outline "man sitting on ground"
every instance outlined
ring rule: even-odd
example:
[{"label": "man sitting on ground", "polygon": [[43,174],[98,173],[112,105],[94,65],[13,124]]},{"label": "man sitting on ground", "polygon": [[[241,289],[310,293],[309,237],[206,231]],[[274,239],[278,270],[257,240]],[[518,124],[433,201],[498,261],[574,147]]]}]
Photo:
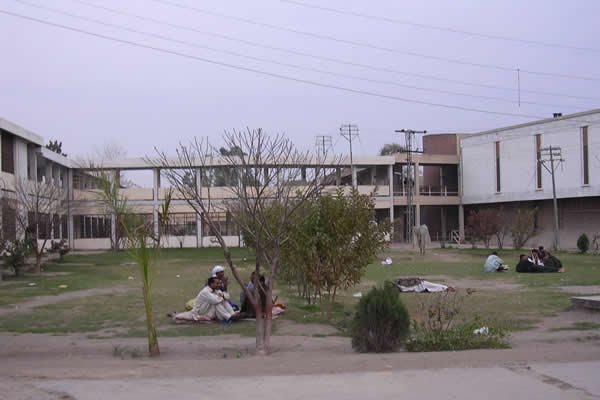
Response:
[{"label": "man sitting on ground", "polygon": [[176,320],[193,321],[206,321],[210,320],[229,321],[237,320],[239,317],[239,312],[235,312],[228,301],[229,295],[221,290],[221,281],[216,277],[209,277],[207,286],[201,290],[194,301],[194,305],[191,311],[184,312],[176,314],[172,317]]},{"label": "man sitting on ground", "polygon": [[502,259],[498,256],[497,252],[494,251],[489,255],[484,264],[484,272],[501,272],[507,270],[507,268],[504,264]]},{"label": "man sitting on ground", "polygon": [[[216,265],[213,269],[211,275],[213,277],[214,277],[218,278],[221,282],[221,286],[220,290],[223,292],[227,293],[228,291],[228,279],[226,275],[225,274],[225,269],[220,265]],[[240,307],[227,298],[229,303],[235,311],[239,311]]]},{"label": "man sitting on ground", "polygon": [[561,267],[556,267],[536,264],[529,258],[525,254],[521,254],[520,257],[519,262],[516,267],[516,272],[521,273],[543,273],[564,272],[564,269],[561,263]]}]

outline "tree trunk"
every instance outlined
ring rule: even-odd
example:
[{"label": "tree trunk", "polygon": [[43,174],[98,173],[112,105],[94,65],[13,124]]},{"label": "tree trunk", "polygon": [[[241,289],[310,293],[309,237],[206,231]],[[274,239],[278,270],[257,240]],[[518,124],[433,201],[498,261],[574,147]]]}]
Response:
[{"label": "tree trunk", "polygon": [[151,298],[150,293],[148,288],[144,284],[143,291],[143,298],[145,307],[148,339],[149,353],[150,357],[158,357],[160,354],[157,335],[153,322],[153,314]]},{"label": "tree trunk", "polygon": [[337,291],[337,287],[333,287],[333,292],[330,291],[328,307],[327,316],[328,321],[331,321],[332,317],[332,307],[335,301],[336,291]]},{"label": "tree trunk", "polygon": [[263,311],[259,300],[259,304],[255,307],[256,317],[256,355],[268,355],[268,351],[266,347],[265,338],[265,320],[263,317]]}]

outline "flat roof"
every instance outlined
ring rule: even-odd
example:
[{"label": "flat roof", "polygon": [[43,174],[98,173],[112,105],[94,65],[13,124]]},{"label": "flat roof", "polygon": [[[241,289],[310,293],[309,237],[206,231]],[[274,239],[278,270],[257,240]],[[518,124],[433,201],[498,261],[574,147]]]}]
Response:
[{"label": "flat roof", "polygon": [[571,114],[564,115],[559,117],[551,117],[544,119],[539,120],[505,127],[497,128],[485,131],[474,133],[469,135],[468,138],[473,137],[496,133],[504,131],[512,130],[542,124],[570,119],[600,113],[600,109],[593,109],[587,111]]},{"label": "flat roof", "polygon": [[2,118],[0,118],[0,128],[37,145],[43,146],[44,142],[42,137],[12,122]]}]

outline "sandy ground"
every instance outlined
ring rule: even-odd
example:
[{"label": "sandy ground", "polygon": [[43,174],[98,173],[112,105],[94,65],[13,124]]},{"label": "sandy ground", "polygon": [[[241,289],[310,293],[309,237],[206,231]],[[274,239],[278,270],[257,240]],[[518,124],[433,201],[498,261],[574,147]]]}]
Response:
[{"label": "sandy ground", "polygon": [[[544,319],[535,330],[514,333],[511,339],[512,349],[429,353],[357,354],[352,351],[349,338],[335,336],[333,327],[316,324],[302,324],[281,320],[278,335],[272,338],[273,352],[269,357],[254,356],[254,338],[225,335],[213,337],[160,337],[161,358],[151,359],[144,356],[147,344],[144,338],[91,339],[83,335],[0,334],[0,399],[52,400],[116,398],[125,399],[154,399],[175,395],[186,399],[190,393],[247,398],[248,390],[256,385],[273,389],[262,399],[279,398],[310,398],[327,393],[336,398],[360,399],[413,393],[411,397],[433,396],[445,398],[516,398],[543,399],[600,398],[600,392],[594,372],[600,370],[600,329],[582,330],[556,330],[583,321],[600,325],[600,313],[581,310],[571,310]],[[4,309],[0,312],[17,312],[43,304],[103,293],[113,293],[126,288],[109,288],[66,293],[56,296],[35,298],[15,309]],[[476,287],[482,290],[504,290],[495,282],[462,279],[452,283],[459,287]],[[569,291],[581,293],[582,287],[571,287]],[[494,288],[484,286],[488,283],[495,284]],[[509,289],[519,290],[517,285]]]}]

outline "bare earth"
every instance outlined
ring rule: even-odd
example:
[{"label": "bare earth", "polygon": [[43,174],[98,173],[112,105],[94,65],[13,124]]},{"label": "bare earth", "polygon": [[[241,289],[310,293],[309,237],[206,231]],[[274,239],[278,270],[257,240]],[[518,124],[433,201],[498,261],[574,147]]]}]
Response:
[{"label": "bare earth", "polygon": [[[535,330],[515,333],[511,338],[512,349],[430,353],[359,354],[352,352],[349,338],[335,336],[333,327],[316,324],[302,324],[281,320],[278,335],[272,338],[273,354],[268,357],[253,356],[254,339],[232,335],[209,337],[160,337],[161,356],[158,360],[145,358],[146,340],[139,338],[90,339],[83,335],[58,336],[34,334],[0,334],[0,399],[23,399],[57,400],[109,398],[132,399],[147,399],[172,397],[187,398],[196,391],[217,395],[231,394],[230,398],[244,397],[247,389],[256,384],[282,388],[262,398],[281,398],[285,390],[292,390],[286,398],[311,398],[320,393],[331,393],[336,398],[360,399],[414,393],[412,397],[429,395],[444,398],[545,398],[600,398],[600,392],[594,376],[600,365],[600,329],[582,330],[556,330],[583,321],[600,325],[600,313],[573,309],[552,317],[546,317]],[[127,288],[108,288],[66,293],[58,296],[45,296],[36,298],[15,308],[0,309],[0,313],[17,312],[43,304],[55,303],[69,299],[123,291]],[[504,290],[495,282],[464,279],[453,281],[440,275],[440,280],[459,287],[476,287],[482,290]],[[505,289],[518,290],[520,285],[505,284]],[[566,290],[582,294],[582,287],[573,287]],[[125,351],[114,352],[117,346]]]}]

